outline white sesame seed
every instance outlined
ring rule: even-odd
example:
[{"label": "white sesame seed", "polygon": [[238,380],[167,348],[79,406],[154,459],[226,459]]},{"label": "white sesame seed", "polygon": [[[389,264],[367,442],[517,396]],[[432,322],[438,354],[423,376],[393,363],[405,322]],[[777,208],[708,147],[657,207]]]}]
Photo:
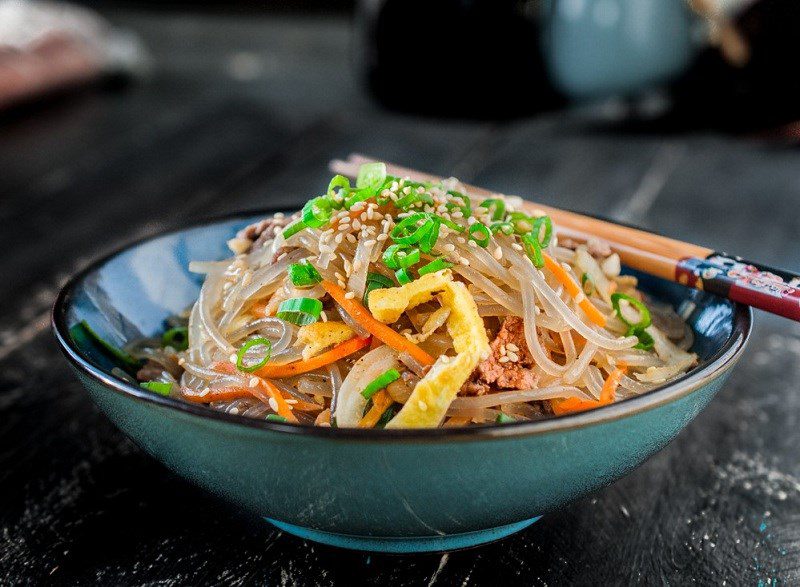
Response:
[{"label": "white sesame seed", "polygon": [[388,234],[383,233],[385,234],[381,234],[376,237],[376,241],[381,242],[382,242],[388,239]]},{"label": "white sesame seed", "polygon": [[496,260],[501,260],[503,256],[503,251],[501,247],[499,246],[498,245],[494,251],[493,255]]},{"label": "white sesame seed", "polygon": [[447,252],[454,252],[455,250],[455,245],[451,244],[453,243],[448,243],[443,246],[443,250]]},{"label": "white sesame seed", "polygon": [[507,343],[505,346],[506,349],[511,351],[514,352],[519,352],[519,348],[516,344],[512,343]]},{"label": "white sesame seed", "polygon": [[352,234],[347,234],[346,236],[346,240],[351,243],[355,244],[357,241],[356,237]]},{"label": "white sesame seed", "polygon": [[509,357],[507,356],[501,356],[498,361],[501,363],[505,363],[510,361]]},{"label": "white sesame seed", "polygon": [[512,248],[516,249],[514,250],[522,251],[523,249],[523,247],[518,243],[512,243]]},{"label": "white sesame seed", "polygon": [[229,410],[229,413],[233,415],[238,415],[239,413],[239,409],[236,407],[234,407]]},{"label": "white sesame seed", "polygon": [[476,248],[478,247],[477,243],[473,240],[470,240],[468,243],[468,245],[474,248]]},{"label": "white sesame seed", "polygon": [[352,299],[355,297],[355,293],[351,291],[345,294],[345,299]]},{"label": "white sesame seed", "polygon": [[469,266],[470,264],[470,262],[465,258],[462,257],[458,259],[460,263],[465,266]]},{"label": "white sesame seed", "polygon": [[298,403],[298,400],[296,399],[285,399],[286,403],[290,405],[293,405]]},{"label": "white sesame seed", "polygon": [[427,405],[423,400],[419,400],[418,402],[418,406],[421,411],[427,411],[428,406]]},{"label": "white sesame seed", "polygon": [[338,280],[337,283],[341,288],[345,288],[346,287],[346,283],[342,280]]},{"label": "white sesame seed", "polygon": [[274,397],[270,397],[268,401],[268,404],[270,407],[274,412],[278,412],[279,408],[278,404]]},{"label": "white sesame seed", "polygon": [[259,378],[254,376],[252,377],[251,377],[248,383],[249,388],[254,388],[258,386],[259,382]]},{"label": "white sesame seed", "polygon": [[519,358],[517,354],[513,352],[509,352],[508,355],[507,355],[510,361],[515,363],[518,362]]},{"label": "white sesame seed", "polygon": [[324,310],[320,312],[320,317],[323,323],[328,321],[328,318],[326,313]]},{"label": "white sesame seed", "polygon": [[285,214],[281,212],[278,212],[273,215],[274,220],[275,219],[283,219],[285,216]]},{"label": "white sesame seed", "polygon": [[370,247],[375,245],[377,241],[376,240],[376,239],[365,240],[364,244],[366,247]]},{"label": "white sesame seed", "polygon": [[344,276],[339,272],[334,272],[334,277],[338,278],[336,279],[339,280],[343,280],[344,278]]},{"label": "white sesame seed", "polygon": [[236,364],[237,360],[237,355],[235,354],[231,354],[229,357],[229,361],[234,364]]},{"label": "white sesame seed", "polygon": [[334,241],[337,245],[341,243],[344,237],[345,236],[341,233],[340,233],[335,237]]},{"label": "white sesame seed", "polygon": [[353,230],[358,230],[361,228],[362,224],[360,220],[357,219],[353,221],[352,226]]}]

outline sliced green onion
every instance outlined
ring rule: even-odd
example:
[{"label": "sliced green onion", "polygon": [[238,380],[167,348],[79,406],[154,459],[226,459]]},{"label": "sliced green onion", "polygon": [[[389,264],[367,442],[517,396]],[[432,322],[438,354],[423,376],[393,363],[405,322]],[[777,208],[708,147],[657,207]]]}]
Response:
[{"label": "sliced green onion", "polygon": [[356,181],[356,188],[364,188],[368,187],[372,188],[376,188],[382,185],[387,176],[387,172],[385,163],[379,162],[362,164],[359,169]]},{"label": "sliced green onion", "polygon": [[318,319],[322,310],[322,303],[319,299],[300,297],[302,298],[292,298],[280,303],[276,317],[296,325],[303,326],[316,322]]},{"label": "sliced green onion", "polygon": [[435,216],[430,219],[431,225],[429,231],[423,235],[422,239],[419,241],[420,249],[424,252],[430,254],[438,239],[441,225],[440,218]]},{"label": "sliced green onion", "polygon": [[420,250],[416,248],[412,248],[400,252],[397,257],[400,267],[407,269],[411,267],[420,261]]},{"label": "sliced green onion", "polygon": [[463,226],[456,223],[444,217],[437,216],[438,220],[443,224],[448,227],[448,228],[457,232],[464,232],[465,228]]},{"label": "sliced green onion", "polygon": [[491,232],[489,228],[479,222],[475,222],[469,226],[468,230],[469,232],[469,239],[475,242],[481,247],[486,248],[490,242]]},{"label": "sliced green onion", "polygon": [[465,217],[469,217],[471,214],[471,201],[467,196],[456,191],[448,191],[447,193],[451,196],[462,201],[462,205],[458,206],[451,203],[450,202],[450,206],[446,206],[450,209],[454,206],[459,208],[463,212]]},{"label": "sliced green onion", "polygon": [[266,421],[277,422],[287,422],[287,419],[283,416],[276,414],[269,414],[265,417]]},{"label": "sliced green onion", "polygon": [[491,217],[493,221],[501,221],[505,215],[505,203],[503,199],[499,198],[491,198],[483,201],[479,206],[492,212]]},{"label": "sliced green onion", "polygon": [[540,243],[533,234],[529,233],[521,236],[521,238],[525,252],[535,267],[539,268],[543,267],[545,263]]},{"label": "sliced green onion", "polygon": [[[635,329],[644,329],[651,325],[651,316],[649,310],[642,302],[631,296],[623,293],[615,293],[610,296],[612,307],[620,320],[629,327]],[[639,321],[636,323],[629,322],[621,312],[620,303],[623,300],[627,302],[639,312]]]},{"label": "sliced green onion", "polygon": [[492,233],[500,232],[506,235],[510,235],[515,232],[514,225],[509,222],[502,221],[500,222],[494,222],[490,225],[490,229]]},{"label": "sliced green onion", "polygon": [[[591,278],[587,273],[583,273],[581,277],[581,285],[583,290],[586,295],[591,295],[594,291],[594,284]],[[587,288],[587,283],[591,287]]]},{"label": "sliced green onion", "polygon": [[[551,218],[548,216],[541,216],[534,220],[532,228],[532,233],[539,243],[542,249],[544,249],[549,246],[552,237],[553,227]],[[544,233],[542,236],[542,227],[544,227]]]},{"label": "sliced green onion", "polygon": [[344,207],[348,210],[352,208],[356,203],[367,200],[372,197],[376,195],[376,190],[367,186],[366,188],[361,189],[351,192],[349,196],[344,200]]},{"label": "sliced green onion", "polygon": [[86,320],[83,320],[71,328],[70,333],[73,339],[82,335],[86,336],[99,346],[108,354],[128,368],[133,369],[137,369],[141,366],[141,361],[133,357],[128,353],[120,348],[108,342],[101,337],[90,327]]},{"label": "sliced green onion", "polygon": [[395,369],[389,369],[377,377],[367,385],[361,393],[364,398],[368,400],[379,391],[387,387],[391,383],[400,378],[400,373]]},{"label": "sliced green onion", "polygon": [[340,188],[344,191],[349,191],[351,187],[349,179],[341,175],[335,175],[331,180],[328,187],[327,193],[329,197],[334,197],[337,193],[337,188]]},{"label": "sliced green onion", "polygon": [[283,239],[287,239],[295,234],[307,228],[306,224],[300,219],[298,219],[284,228],[282,232]]},{"label": "sliced green onion", "polygon": [[507,221],[514,227],[514,231],[520,234],[526,234],[532,231],[533,225],[533,218],[528,215],[521,212],[511,212],[508,216]]},{"label": "sliced green onion", "polygon": [[453,263],[448,262],[441,258],[438,258],[419,268],[418,272],[420,276],[430,273],[436,272],[452,267]]},{"label": "sliced green onion", "polygon": [[500,424],[504,424],[514,422],[516,422],[516,419],[506,414],[501,412],[497,417],[495,421],[496,423]]},{"label": "sliced green onion", "polygon": [[424,193],[411,192],[411,193],[402,197],[395,201],[396,207],[405,210],[420,202],[431,205],[435,204],[433,198],[430,194]]},{"label": "sliced green onion", "polygon": [[[262,337],[247,340],[240,348],[236,355],[236,367],[241,371],[249,373],[256,371],[267,364],[271,356],[272,343],[269,339]],[[252,364],[245,364],[244,361],[246,352],[254,346],[262,346],[266,347],[265,356],[259,361]]]},{"label": "sliced green onion", "polygon": [[382,274],[370,272],[368,273],[363,301],[364,305],[368,305],[368,296],[372,290],[385,288],[394,287],[394,282],[390,279]]},{"label": "sliced green onion", "polygon": [[388,423],[396,414],[398,410],[398,406],[402,407],[401,404],[394,403],[386,409],[377,422],[375,426],[376,429],[380,429],[384,428]]},{"label": "sliced green onion", "polygon": [[295,287],[309,287],[315,285],[320,282],[322,278],[318,271],[306,260],[304,260],[299,263],[294,263],[289,266],[288,273],[290,279]]},{"label": "sliced green onion", "polygon": [[[648,350],[652,349],[654,345],[654,339],[645,329],[650,326],[652,322],[650,313],[648,309],[643,303],[629,295],[622,293],[615,293],[611,295],[612,307],[619,319],[629,327],[625,335],[629,336],[633,335],[638,337],[639,341],[633,348]],[[621,312],[620,303],[622,300],[626,301],[639,312],[639,321],[635,324],[628,321]]]},{"label": "sliced green onion", "polygon": [[412,277],[408,274],[407,269],[401,268],[396,271],[395,274],[397,281],[402,285],[408,284],[412,281]]},{"label": "sliced green onion", "polygon": [[[428,213],[414,213],[404,218],[396,224],[390,234],[395,243],[409,245],[419,243],[425,235],[433,229],[435,222]],[[419,224],[421,220],[423,224]]]},{"label": "sliced green onion", "polygon": [[318,228],[323,226],[330,222],[331,216],[331,212],[334,206],[331,200],[326,196],[320,196],[314,198],[306,203],[302,210],[302,219],[306,226],[313,228]]},{"label": "sliced green onion", "polygon": [[163,396],[169,396],[173,386],[173,384],[168,382],[150,381],[139,383],[141,388],[146,389],[153,392]]},{"label": "sliced green onion", "polygon": [[383,263],[390,269],[395,270],[401,268],[399,257],[400,253],[409,248],[404,245],[398,244],[394,244],[387,247],[382,256]]},{"label": "sliced green onion", "polygon": [[175,327],[168,330],[162,335],[162,347],[171,347],[178,351],[182,351],[187,349],[189,344],[188,335],[188,328],[184,326],[179,327]]}]

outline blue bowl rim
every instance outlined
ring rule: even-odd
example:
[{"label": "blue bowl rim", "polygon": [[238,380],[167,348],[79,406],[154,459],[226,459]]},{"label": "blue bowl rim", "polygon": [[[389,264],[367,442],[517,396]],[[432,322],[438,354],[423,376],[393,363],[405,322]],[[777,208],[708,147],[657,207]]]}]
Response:
[{"label": "blue bowl rim", "polygon": [[169,235],[238,219],[245,220],[260,216],[266,217],[278,212],[286,212],[287,208],[260,208],[213,216],[181,227],[164,230],[124,244],[90,263],[67,281],[55,299],[51,316],[51,327],[62,351],[71,364],[78,370],[105,387],[136,401],[144,401],[191,415],[249,428],[319,437],[330,440],[385,441],[419,441],[436,442],[458,440],[468,441],[527,436],[580,428],[621,419],[680,399],[719,377],[737,363],[746,346],[752,331],[753,313],[751,307],[734,302],[734,321],[731,335],[706,363],[679,378],[643,394],[588,411],[548,418],[542,420],[478,426],[426,429],[369,429],[321,427],[271,422],[222,412],[201,404],[186,402],[152,393],[108,374],[92,363],[88,357],[75,346],[69,334],[67,311],[73,291],[82,280],[115,257],[142,244]]}]

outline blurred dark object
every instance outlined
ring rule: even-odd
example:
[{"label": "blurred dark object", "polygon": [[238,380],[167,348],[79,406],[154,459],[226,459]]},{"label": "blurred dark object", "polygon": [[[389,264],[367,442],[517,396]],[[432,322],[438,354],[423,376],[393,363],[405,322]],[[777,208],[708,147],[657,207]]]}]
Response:
[{"label": "blurred dark object", "polygon": [[469,116],[491,118],[504,118],[537,112],[563,103],[563,99],[548,80],[541,51],[541,25],[537,1],[497,0],[362,0],[357,7],[357,58],[369,88],[384,105],[395,109],[445,116]]},{"label": "blurred dark object", "polygon": [[73,88],[104,76],[127,74],[142,71],[146,63],[144,53],[137,39],[129,34],[113,28],[95,14],[85,9],[61,3],[0,0],[0,109]]},{"label": "blurred dark object", "polygon": [[759,0],[750,4],[719,27],[716,46],[704,50],[687,73],[674,87],[675,107],[670,119],[692,127],[712,127],[737,132],[759,132],[769,129],[776,129],[778,134],[797,137],[797,123],[800,119],[800,77],[797,73],[800,62],[800,3],[796,0]]}]

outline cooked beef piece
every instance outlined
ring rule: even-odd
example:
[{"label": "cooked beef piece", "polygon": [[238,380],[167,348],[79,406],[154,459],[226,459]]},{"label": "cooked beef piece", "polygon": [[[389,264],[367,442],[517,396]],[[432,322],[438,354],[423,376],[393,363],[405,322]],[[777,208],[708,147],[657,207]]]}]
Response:
[{"label": "cooked beef piece", "polygon": [[[605,241],[598,238],[592,237],[585,242],[588,252],[597,259],[604,259],[613,253],[609,244]],[[559,246],[573,250],[582,244],[569,238],[560,238],[558,242]]]},{"label": "cooked beef piece", "polygon": [[249,225],[237,233],[237,239],[243,239],[250,240],[252,243],[250,250],[254,250],[260,248],[266,243],[274,239],[275,235],[275,229],[279,227],[282,228],[286,226],[294,220],[296,215],[293,216],[277,218],[273,217],[267,218]]},{"label": "cooked beef piece", "polygon": [[159,379],[164,371],[164,367],[159,363],[151,359],[148,359],[136,374],[137,380],[142,382],[151,381]]},{"label": "cooked beef piece", "polygon": [[481,395],[493,389],[530,389],[535,387],[539,379],[531,368],[535,363],[529,352],[525,338],[523,319],[518,317],[507,317],[503,322],[497,335],[490,344],[491,353],[489,357],[478,365],[468,381],[462,387],[462,392],[468,395]]}]

